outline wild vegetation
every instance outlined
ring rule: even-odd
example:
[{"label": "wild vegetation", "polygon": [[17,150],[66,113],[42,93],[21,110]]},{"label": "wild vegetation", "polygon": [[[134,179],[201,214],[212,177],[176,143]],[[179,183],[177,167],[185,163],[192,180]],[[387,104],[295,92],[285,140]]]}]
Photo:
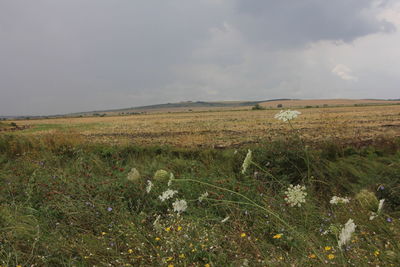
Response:
[{"label": "wild vegetation", "polygon": [[[339,141],[340,137],[326,138],[324,142],[312,143],[303,119],[311,115],[307,108],[300,114],[293,112],[282,112],[265,121],[274,120],[285,131],[274,138],[260,140],[256,143],[216,150],[210,147],[153,145],[149,146],[127,143],[88,142],[80,124],[75,132],[47,131],[42,128],[40,136],[30,129],[17,133],[3,133],[0,138],[0,265],[5,266],[265,266],[319,266],[324,265],[355,266],[398,266],[400,262],[400,205],[400,140],[395,134],[377,135],[368,142],[348,143]],[[379,119],[394,120],[398,114],[379,113],[373,123],[379,123]],[[261,114],[265,120],[267,111],[249,111],[245,114]],[[99,125],[84,125],[88,131],[99,129]],[[162,131],[164,123],[149,127]],[[58,128],[52,121],[49,127]],[[185,114],[176,114],[177,118],[182,118]]]}]

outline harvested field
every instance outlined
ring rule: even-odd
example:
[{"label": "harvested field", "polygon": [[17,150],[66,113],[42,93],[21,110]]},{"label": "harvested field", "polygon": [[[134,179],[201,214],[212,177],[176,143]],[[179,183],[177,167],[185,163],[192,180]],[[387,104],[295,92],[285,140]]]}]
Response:
[{"label": "harvested field", "polygon": [[[195,146],[216,147],[239,146],[243,144],[254,143],[283,138],[292,131],[288,124],[275,120],[274,115],[279,111],[270,109],[257,111],[247,110],[232,110],[204,112],[192,112],[145,114],[125,116],[91,117],[87,118],[69,118],[34,120],[16,121],[18,125],[30,128],[14,133],[24,135],[41,135],[51,133],[71,131],[93,142],[114,143],[130,143],[144,145],[167,145],[188,147]],[[400,105],[385,105],[381,106],[375,106],[308,108],[299,109],[302,113],[293,123],[294,128],[301,131],[302,136],[309,142],[318,142],[332,139],[344,142],[363,142],[380,137],[387,137],[400,136]]]}]

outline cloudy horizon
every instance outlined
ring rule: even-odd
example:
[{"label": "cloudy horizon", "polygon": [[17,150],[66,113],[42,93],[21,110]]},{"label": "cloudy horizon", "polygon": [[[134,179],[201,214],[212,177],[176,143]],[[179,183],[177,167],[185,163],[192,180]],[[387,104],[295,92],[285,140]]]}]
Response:
[{"label": "cloudy horizon", "polygon": [[281,98],[320,99],[334,98],[379,99],[399,99],[400,69],[400,0],[340,0],[327,2],[318,0],[279,1],[265,0],[160,0],[146,1],[119,0],[115,1],[103,0],[2,0],[0,6],[0,115],[46,115],[121,108],[182,101],[260,100]]}]

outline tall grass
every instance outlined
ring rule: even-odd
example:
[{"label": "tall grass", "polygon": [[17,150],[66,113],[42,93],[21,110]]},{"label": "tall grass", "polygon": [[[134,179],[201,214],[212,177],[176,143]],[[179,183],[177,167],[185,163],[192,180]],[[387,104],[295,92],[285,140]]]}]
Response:
[{"label": "tall grass", "polygon": [[[346,147],[332,143],[310,147],[306,152],[301,141],[295,138],[249,147],[253,152],[252,162],[244,174],[240,173],[248,148],[219,150],[158,147],[116,146],[86,143],[77,136],[59,133],[43,137],[29,138],[0,135],[0,265],[11,266],[107,266],[209,266],[286,266],[315,266],[326,264],[365,266],[370,265],[399,266],[400,166],[399,140],[392,139],[384,140],[362,147]],[[306,202],[300,207],[290,207],[285,200],[285,190],[289,184],[306,186]],[[341,249],[337,245],[340,231],[350,217],[358,226],[349,244]],[[187,200],[188,209],[180,215],[173,211],[172,203],[176,198]],[[176,176],[169,187],[167,178],[154,178],[154,173],[161,168]],[[179,193],[173,198],[162,203],[158,197],[168,188],[176,189]],[[333,205],[328,202],[334,195],[351,198],[349,204]],[[386,199],[383,210],[372,222],[369,215],[376,211],[378,199]],[[140,178],[130,182],[126,176],[133,167],[140,171]],[[145,189],[149,179],[155,186],[148,194]],[[201,202],[197,199],[206,191],[208,195]]]}]

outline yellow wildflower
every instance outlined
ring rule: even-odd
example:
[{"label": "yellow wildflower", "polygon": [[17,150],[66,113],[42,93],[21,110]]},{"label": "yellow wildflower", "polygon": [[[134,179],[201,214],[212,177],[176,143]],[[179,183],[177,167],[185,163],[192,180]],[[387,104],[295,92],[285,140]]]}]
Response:
[{"label": "yellow wildflower", "polygon": [[242,238],[247,236],[246,235],[245,233],[241,233],[241,235],[240,235]]},{"label": "yellow wildflower", "polygon": [[328,254],[327,257],[330,261],[331,260],[335,258],[335,255],[331,254]]},{"label": "yellow wildflower", "polygon": [[326,246],[324,247],[325,251],[329,251],[333,248],[330,246]]},{"label": "yellow wildflower", "polygon": [[277,234],[273,236],[273,239],[280,239],[282,236],[282,234]]},{"label": "yellow wildflower", "polygon": [[380,254],[379,250],[375,250],[377,251],[374,251],[374,254],[377,258]]},{"label": "yellow wildflower", "polygon": [[174,267],[174,265],[173,264],[169,264],[168,267]]},{"label": "yellow wildflower", "polygon": [[158,241],[161,239],[158,237],[156,237],[155,240]]},{"label": "yellow wildflower", "polygon": [[106,235],[106,232],[101,232],[101,235],[104,235],[102,236]]},{"label": "yellow wildflower", "polygon": [[166,261],[168,262],[173,260],[173,257],[167,257]]},{"label": "yellow wildflower", "polygon": [[169,232],[170,230],[171,232],[171,227],[167,227],[166,229],[165,227],[165,231]]},{"label": "yellow wildflower", "polygon": [[179,257],[180,258],[185,258],[185,255],[184,254],[180,254]]},{"label": "yellow wildflower", "polygon": [[310,254],[308,257],[312,259],[315,259],[316,257],[316,255],[314,254]]},{"label": "yellow wildflower", "polygon": [[133,252],[132,248],[131,250],[130,248],[128,251],[129,254],[132,254]]},{"label": "yellow wildflower", "polygon": [[181,231],[182,229],[182,227],[180,226],[178,226],[177,231]]},{"label": "yellow wildflower", "polygon": [[204,265],[204,267],[210,267],[211,265],[207,263],[207,264]]}]

